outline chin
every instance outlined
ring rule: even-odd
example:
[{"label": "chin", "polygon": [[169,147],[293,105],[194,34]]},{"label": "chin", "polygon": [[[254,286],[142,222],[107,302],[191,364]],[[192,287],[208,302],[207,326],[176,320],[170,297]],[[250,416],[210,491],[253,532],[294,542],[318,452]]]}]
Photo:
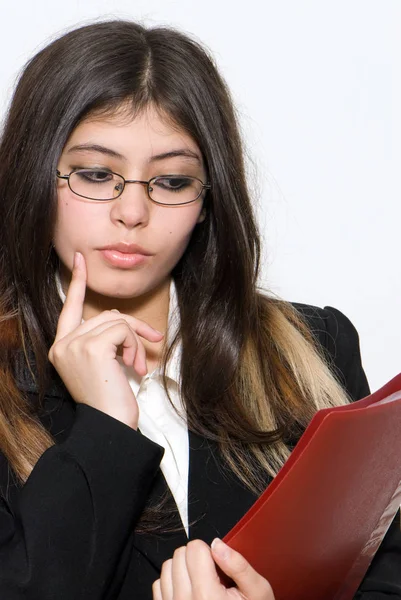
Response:
[{"label": "chin", "polygon": [[150,282],[140,281],[141,278],[135,277],[132,273],[130,277],[125,276],[125,277],[112,280],[107,281],[105,277],[100,277],[93,281],[91,281],[89,277],[87,287],[94,293],[105,297],[126,300],[141,296],[155,289],[160,283],[160,281]]},{"label": "chin", "polygon": [[140,296],[148,291],[147,289],[142,290],[137,288],[138,287],[132,288],[122,288],[119,286],[108,287],[106,288],[103,286],[93,286],[88,285],[88,288],[95,294],[110,298],[123,299],[128,299]]}]

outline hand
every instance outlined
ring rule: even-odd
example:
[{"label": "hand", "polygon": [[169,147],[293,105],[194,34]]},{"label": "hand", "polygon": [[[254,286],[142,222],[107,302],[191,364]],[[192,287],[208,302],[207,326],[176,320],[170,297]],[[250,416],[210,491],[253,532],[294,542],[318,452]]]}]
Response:
[{"label": "hand", "polygon": [[[171,559],[163,563],[161,578],[153,583],[153,600],[274,600],[274,595],[270,584],[252,568],[242,555],[231,549],[220,540],[215,539],[210,547],[200,540],[190,541],[188,545],[177,549]],[[234,581],[237,587],[227,588],[221,583],[215,567],[215,563]]]},{"label": "hand", "polygon": [[160,342],[164,335],[138,319],[115,311],[106,311],[82,323],[83,307],[86,289],[87,272],[84,257],[76,252],[71,280],[64,305],[59,318],[56,336],[48,355],[50,361],[55,367],[74,400],[78,403],[82,403],[94,407],[136,429],[139,417],[137,402],[126,377],[116,358],[118,348],[122,345],[122,358],[125,365],[133,367],[139,375],[145,375],[147,371],[145,350],[139,336],[153,342]]}]

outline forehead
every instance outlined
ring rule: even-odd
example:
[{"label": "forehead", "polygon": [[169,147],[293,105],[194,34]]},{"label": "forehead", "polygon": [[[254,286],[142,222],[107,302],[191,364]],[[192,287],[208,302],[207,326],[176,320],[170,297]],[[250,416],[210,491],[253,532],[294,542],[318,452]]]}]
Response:
[{"label": "forehead", "polygon": [[[113,149],[118,154],[126,159],[143,157],[144,158],[183,148],[201,159],[201,153],[196,143],[188,133],[169,118],[150,106],[144,109],[134,116],[126,110],[120,110],[110,115],[94,114],[87,117],[74,129],[63,150],[63,154],[76,153],[76,146],[85,146],[92,147],[97,145]],[[78,152],[86,152],[83,148]]]}]

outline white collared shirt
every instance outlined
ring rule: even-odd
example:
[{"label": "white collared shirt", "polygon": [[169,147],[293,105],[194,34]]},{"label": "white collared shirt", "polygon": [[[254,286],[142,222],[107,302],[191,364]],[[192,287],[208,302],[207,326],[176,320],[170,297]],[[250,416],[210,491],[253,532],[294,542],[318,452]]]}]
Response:
[{"label": "white collared shirt", "polygon": [[[181,345],[177,344],[167,365],[166,374],[171,404],[163,386],[162,373],[159,368],[141,378],[136,373],[133,368],[123,364],[122,358],[118,357],[120,364],[125,371],[128,380],[137,400],[139,408],[138,429],[147,437],[164,448],[165,452],[161,464],[161,469],[172,493],[176,503],[185,529],[188,536],[188,485],[189,451],[188,431],[185,413],[180,398],[180,377]],[[172,280],[170,287],[170,299],[167,335],[167,343],[171,343],[179,325],[179,313],[175,286]]]},{"label": "white collared shirt", "polygon": [[[188,536],[188,486],[189,450],[188,431],[186,417],[180,398],[180,378],[181,346],[179,342],[175,347],[166,369],[166,374],[171,404],[164,389],[161,370],[157,368],[151,373],[141,377],[134,371],[133,367],[129,367],[124,364],[121,357],[117,357],[119,363],[124,370],[139,407],[139,416],[138,427],[141,433],[164,448],[165,452],[160,467],[175,500],[184,527]],[[175,285],[172,279],[170,287],[170,297],[167,334],[167,344],[172,342],[179,326],[179,312]],[[61,297],[64,303],[66,297],[62,289],[60,281],[58,281],[58,288]]]}]

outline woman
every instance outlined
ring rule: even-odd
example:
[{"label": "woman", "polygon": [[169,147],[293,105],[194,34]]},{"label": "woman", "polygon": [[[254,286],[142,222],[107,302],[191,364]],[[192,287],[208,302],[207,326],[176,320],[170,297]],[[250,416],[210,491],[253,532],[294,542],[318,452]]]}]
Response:
[{"label": "woman", "polygon": [[[316,410],[368,394],[355,329],[338,310],[289,305],[257,292],[259,241],[245,180],[241,143],[229,93],[206,52],[185,36],[169,29],[146,29],[133,23],[114,21],[82,27],[53,42],[30,61],[19,81],[4,129],[0,152],[1,238],[0,517],[0,593],[7,600],[24,598],[159,599],[247,597],[251,600],[273,600],[275,591],[239,556],[214,539],[222,537],[247,510],[283,464]],[[399,526],[395,521],[361,587],[361,598],[401,597]],[[227,589],[219,583],[215,564],[233,578],[238,587]]]}]

